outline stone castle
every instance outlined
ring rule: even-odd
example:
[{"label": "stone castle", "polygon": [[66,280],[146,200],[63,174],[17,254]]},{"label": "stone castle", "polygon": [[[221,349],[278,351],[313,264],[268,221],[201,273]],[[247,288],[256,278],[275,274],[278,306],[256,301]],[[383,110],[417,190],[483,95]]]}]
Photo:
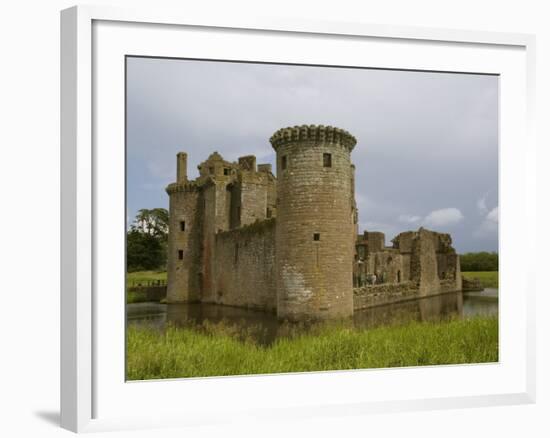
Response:
[{"label": "stone castle", "polygon": [[198,166],[199,177],[192,181],[187,178],[187,153],[177,154],[177,181],[166,188],[170,202],[167,302],[201,302],[260,309],[275,312],[280,319],[297,320],[345,318],[351,316],[354,310],[462,289],[459,258],[452,246],[451,236],[423,229],[401,233],[393,239],[391,248],[386,246],[384,234],[379,232],[358,232],[358,214],[355,198],[355,167],[349,158],[357,140],[347,131],[327,126],[302,126],[280,129],[269,139],[276,153],[276,177],[269,163],[256,165],[255,156],[244,156],[233,162],[225,161],[216,151]]}]

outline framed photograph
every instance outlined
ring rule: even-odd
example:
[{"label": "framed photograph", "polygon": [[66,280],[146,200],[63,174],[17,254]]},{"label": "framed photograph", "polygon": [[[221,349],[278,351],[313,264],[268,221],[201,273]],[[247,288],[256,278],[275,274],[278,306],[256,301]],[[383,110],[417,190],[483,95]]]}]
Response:
[{"label": "framed photograph", "polygon": [[534,37],[527,35],[297,20],[199,17],[185,14],[78,6],[61,12],[62,148],[62,394],[61,423],[68,430],[83,431],[207,424],[249,418],[277,418],[525,403],[534,402],[534,270],[528,256],[535,246],[535,154],[532,136]]}]

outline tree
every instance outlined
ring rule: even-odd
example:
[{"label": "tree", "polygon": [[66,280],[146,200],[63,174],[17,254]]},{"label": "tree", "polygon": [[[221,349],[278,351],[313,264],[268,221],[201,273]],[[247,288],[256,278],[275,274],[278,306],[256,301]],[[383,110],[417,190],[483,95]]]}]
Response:
[{"label": "tree", "polygon": [[154,209],[143,209],[139,210],[127,234],[127,270],[129,271],[161,269],[166,267],[169,214],[167,210],[162,208],[156,208]]},{"label": "tree", "polygon": [[131,227],[132,229],[151,236],[163,239],[167,239],[169,224],[169,214],[167,210],[163,208],[156,208],[152,209],[140,209],[137,214]]},{"label": "tree", "polygon": [[460,256],[461,266],[461,270],[465,272],[474,271],[472,272],[489,271],[498,271],[499,262],[498,261],[498,253],[494,252],[479,252],[475,253],[467,253]]}]

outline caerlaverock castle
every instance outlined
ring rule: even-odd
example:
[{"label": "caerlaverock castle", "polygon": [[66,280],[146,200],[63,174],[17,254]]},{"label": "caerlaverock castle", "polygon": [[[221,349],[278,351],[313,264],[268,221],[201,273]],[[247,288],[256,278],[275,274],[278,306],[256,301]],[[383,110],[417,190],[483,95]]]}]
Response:
[{"label": "caerlaverock castle", "polygon": [[358,214],[355,198],[355,167],[349,158],[357,140],[347,131],[327,126],[302,126],[280,129],[269,139],[276,152],[277,178],[269,164],[257,164],[254,155],[238,158],[238,163],[225,161],[216,151],[198,166],[200,176],[191,182],[187,177],[187,153],[177,154],[177,181],[166,188],[170,198],[170,218],[167,302],[206,302],[276,311],[279,318],[293,320],[338,318],[351,316],[354,310],[462,289],[459,257],[451,245],[451,236],[422,229],[401,233],[392,240],[392,246],[386,246],[384,234],[379,232],[358,232]]}]

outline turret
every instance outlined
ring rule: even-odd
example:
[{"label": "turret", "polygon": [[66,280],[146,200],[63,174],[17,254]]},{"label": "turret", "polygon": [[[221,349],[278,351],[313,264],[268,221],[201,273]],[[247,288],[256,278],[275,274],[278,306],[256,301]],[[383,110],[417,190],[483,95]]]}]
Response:
[{"label": "turret", "polygon": [[353,171],[351,165],[350,154],[356,143],[356,139],[346,131],[331,127],[303,126],[278,130],[270,139],[277,156],[277,216],[276,239],[276,271],[278,314],[279,318],[293,320],[343,318],[353,315],[352,273],[355,236],[352,211],[353,207],[352,191]]},{"label": "turret", "polygon": [[167,302],[192,302],[200,300],[201,296],[200,239],[201,224],[198,216],[200,192],[199,187],[193,182],[187,181],[187,154],[180,151],[177,155],[177,182],[171,184],[165,189],[169,196],[169,226],[167,272]]}]

